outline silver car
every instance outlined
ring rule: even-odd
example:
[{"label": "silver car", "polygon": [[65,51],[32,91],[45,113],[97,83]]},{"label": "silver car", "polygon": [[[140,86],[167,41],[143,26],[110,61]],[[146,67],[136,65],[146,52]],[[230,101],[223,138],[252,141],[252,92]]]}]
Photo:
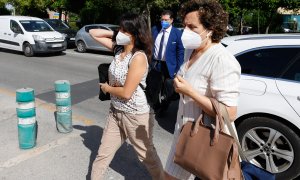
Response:
[{"label": "silver car", "polygon": [[95,41],[88,33],[90,29],[104,29],[114,31],[119,29],[119,27],[118,25],[108,24],[89,24],[91,25],[86,25],[80,29],[77,33],[75,38],[75,42],[78,52],[83,53],[87,51],[85,50],[96,50],[105,51],[109,51],[108,49]]}]

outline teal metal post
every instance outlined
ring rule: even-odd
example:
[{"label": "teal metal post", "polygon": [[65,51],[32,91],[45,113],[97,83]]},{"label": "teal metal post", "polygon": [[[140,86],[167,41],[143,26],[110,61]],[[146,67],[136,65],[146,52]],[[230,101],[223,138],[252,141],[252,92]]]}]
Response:
[{"label": "teal metal post", "polygon": [[19,147],[22,149],[28,149],[33,147],[36,145],[37,129],[36,113],[35,104],[34,90],[31,88],[22,88],[17,90],[16,91],[16,101],[18,105],[16,109],[18,120],[18,133]]},{"label": "teal metal post", "polygon": [[55,88],[56,94],[55,92],[56,98],[56,126],[58,131],[62,133],[67,133],[72,131],[73,130],[72,123],[72,118],[71,99],[71,95],[70,82],[66,80],[57,80],[59,81],[55,81]]}]

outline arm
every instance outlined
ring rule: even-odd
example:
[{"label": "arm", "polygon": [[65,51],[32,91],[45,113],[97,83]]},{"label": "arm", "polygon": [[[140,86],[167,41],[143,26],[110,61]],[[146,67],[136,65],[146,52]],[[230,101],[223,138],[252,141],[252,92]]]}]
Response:
[{"label": "arm", "polygon": [[91,29],[90,28],[89,33],[93,39],[100,43],[101,44],[105,47],[111,50],[111,52],[115,44],[112,40],[113,32],[113,31],[106,30],[102,29]]},{"label": "arm", "polygon": [[[216,114],[216,113],[211,102],[209,98],[203,95],[201,95],[185,80],[180,76],[176,76],[174,79],[174,83],[175,91],[182,94],[190,97],[202,108],[204,112],[210,116],[215,116]],[[227,109],[229,116],[232,121],[235,120],[237,111],[237,107],[235,106],[229,106],[225,105]]]},{"label": "arm", "polygon": [[132,96],[134,92],[137,88],[142,79],[144,74],[147,70],[147,61],[145,55],[144,55],[140,53],[135,56],[134,57],[131,62],[125,82],[124,86],[122,87],[115,87],[109,86],[107,83],[103,84],[99,84],[101,85],[101,89],[105,92],[107,92],[115,96],[129,100]]}]

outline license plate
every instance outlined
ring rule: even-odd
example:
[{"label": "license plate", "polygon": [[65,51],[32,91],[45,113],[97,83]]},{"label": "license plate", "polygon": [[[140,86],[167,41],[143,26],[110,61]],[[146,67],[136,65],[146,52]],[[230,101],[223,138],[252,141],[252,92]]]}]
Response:
[{"label": "license plate", "polygon": [[75,40],[75,38],[70,38],[70,40]]},{"label": "license plate", "polygon": [[53,44],[52,47],[62,47],[62,44]]}]

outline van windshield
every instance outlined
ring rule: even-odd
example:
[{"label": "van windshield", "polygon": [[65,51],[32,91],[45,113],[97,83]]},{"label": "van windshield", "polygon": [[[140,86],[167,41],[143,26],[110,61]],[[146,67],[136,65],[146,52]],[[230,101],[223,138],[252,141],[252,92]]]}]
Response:
[{"label": "van windshield", "polygon": [[51,27],[48,24],[43,21],[39,20],[21,20],[20,22],[25,30],[29,32],[38,32],[53,31]]}]

